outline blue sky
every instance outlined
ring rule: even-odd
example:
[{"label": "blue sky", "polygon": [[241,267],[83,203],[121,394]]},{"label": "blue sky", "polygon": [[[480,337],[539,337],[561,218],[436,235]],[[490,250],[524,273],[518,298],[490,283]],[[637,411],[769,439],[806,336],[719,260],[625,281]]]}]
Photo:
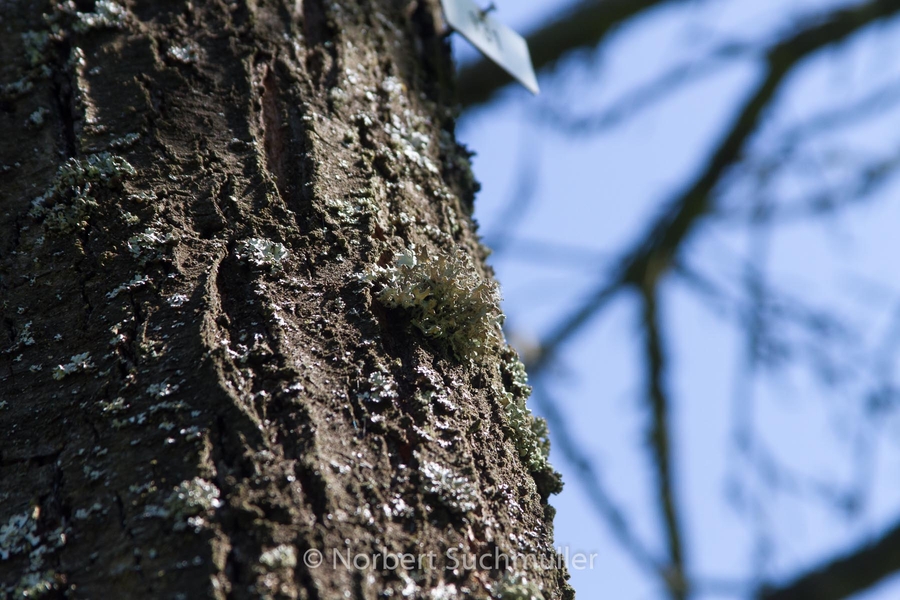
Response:
[{"label": "blue sky", "polygon": [[[515,245],[493,259],[504,293],[508,324],[520,339],[536,339],[596,285],[606,261],[638,237],[649,219],[697,169],[762,71],[753,56],[730,60],[619,127],[596,135],[574,138],[551,129],[537,117],[540,106],[589,115],[673,66],[699,59],[726,38],[758,45],[790,29],[808,14],[846,3],[807,0],[800,2],[719,0],[687,3],[656,11],[615,33],[605,47],[540,78],[540,98],[512,86],[491,104],[463,116],[458,135],[477,154],[473,169],[483,188],[476,203],[476,217],[488,242],[525,172],[535,200],[516,233],[519,238],[579,248],[569,260],[549,263]],[[685,283],[673,278],[663,285],[664,338],[671,360],[667,381],[673,398],[677,492],[684,515],[692,573],[742,581],[760,573],[777,581],[872,536],[900,517],[900,419],[888,412],[876,423],[865,417],[861,400],[874,381],[864,373],[829,389],[802,365],[750,381],[743,373],[745,336]],[[820,219],[773,227],[766,236],[754,236],[740,219],[709,219],[692,239],[686,255],[690,264],[721,285],[739,292],[744,258],[759,255],[766,278],[781,294],[842,316],[859,338],[820,350],[860,374],[877,362],[898,306],[896,223],[900,223],[897,182],[892,180],[864,203]],[[643,404],[637,303],[623,295],[566,348],[548,385],[615,497],[630,510],[634,528],[653,549],[663,548],[645,449],[646,412]],[[751,157],[766,157],[783,130],[900,77],[900,23],[873,29],[805,63],[788,82],[750,148]],[[720,202],[737,210],[764,197],[780,206],[818,190],[840,193],[854,167],[897,152],[900,111],[888,111],[876,120],[803,143],[798,154],[813,167],[777,171],[765,188],[743,173],[733,174]],[[601,557],[594,570],[572,571],[572,582],[581,598],[636,600],[663,598],[659,588],[616,546],[603,522],[593,513],[571,473],[565,491],[557,498],[556,543],[576,551],[595,552]],[[865,447],[870,478],[862,511],[852,520],[814,500],[768,491],[750,469],[742,469],[731,438],[736,414],[749,413],[761,438],[789,468],[852,488],[862,472],[854,459]],[[497,0],[497,17],[523,33],[540,23],[568,2]],[[900,579],[856,597],[878,600],[900,597]],[[474,58],[476,51],[456,35],[453,47],[461,63]],[[760,562],[760,544],[768,539],[777,550]],[[567,476],[569,467],[557,456],[554,464]],[[786,337],[801,342],[800,333],[785,331]],[[745,499],[743,511],[734,507],[737,496]],[[896,360],[886,360],[888,371],[896,371]],[[702,600],[736,597],[708,594]]]}]

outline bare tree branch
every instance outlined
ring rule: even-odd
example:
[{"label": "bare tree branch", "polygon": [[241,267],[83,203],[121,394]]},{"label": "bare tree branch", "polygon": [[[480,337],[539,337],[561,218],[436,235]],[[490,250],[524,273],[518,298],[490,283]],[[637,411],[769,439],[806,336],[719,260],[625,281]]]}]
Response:
[{"label": "bare tree branch", "polygon": [[778,135],[784,145],[795,145],[804,139],[820,133],[832,133],[836,130],[856,124],[865,119],[876,117],[896,107],[900,99],[900,81],[894,80],[872,91],[866,95],[847,105],[828,109],[788,128]]},{"label": "bare tree branch", "polygon": [[731,126],[697,177],[679,193],[612,274],[604,276],[595,289],[573,313],[564,317],[545,339],[539,354],[529,366],[534,371],[542,369],[563,344],[606,306],[608,300],[624,287],[631,285],[640,287],[664,274],[669,269],[671,261],[702,217],[711,210],[711,195],[729,168],[739,160],[747,140],[757,130],[765,110],[794,68],[819,50],[842,41],[870,24],[897,14],[900,10],[900,0],[871,0],[865,3],[835,10],[773,46],[767,54],[767,73],[738,113]]},{"label": "bare tree branch", "polygon": [[[667,3],[674,0],[583,0],[564,15],[528,35],[527,39],[534,66],[538,70],[552,67],[557,61],[572,50],[596,46],[616,26],[653,7]],[[465,108],[486,102],[500,89],[512,81],[511,77],[489,60],[483,58],[461,70],[458,77],[458,96],[460,104]]]},{"label": "bare tree branch", "polygon": [[662,513],[668,549],[669,566],[666,582],[671,600],[686,600],[689,592],[685,575],[684,540],[676,503],[674,488],[673,462],[671,454],[670,405],[664,382],[666,363],[660,329],[660,321],[657,304],[658,290],[653,286],[643,290],[642,298],[644,310],[643,327],[645,331],[645,354],[647,369],[647,398],[652,414],[649,435],[653,467],[655,471],[659,506]]},{"label": "bare tree branch", "polygon": [[881,191],[897,177],[900,166],[900,150],[896,150],[889,155],[861,166],[850,180],[842,182],[840,186],[832,186],[815,192],[800,200],[771,202],[762,210],[751,209],[747,210],[719,211],[725,217],[751,220],[758,223],[763,221],[782,225],[814,217],[832,214],[841,210],[863,205],[866,201],[871,201],[874,195]]},{"label": "bare tree branch", "polygon": [[739,160],[746,141],[756,130],[766,109],[792,70],[806,58],[825,47],[842,41],[865,26],[900,12],[900,3],[896,0],[874,0],[863,4],[837,10],[771,48],[767,56],[767,73],[738,114],[728,132],[696,179],[681,193],[651,228],[629,257],[626,278],[636,284],[646,280],[649,267],[669,262],[700,219],[710,211],[712,193],[729,167]]},{"label": "bare tree branch", "polygon": [[[686,598],[689,590],[697,593],[746,594],[751,587],[748,582],[715,578],[685,572],[682,559],[664,561],[654,555],[630,527],[626,511],[616,503],[609,491],[602,485],[600,473],[578,440],[556,399],[539,382],[535,382],[532,399],[541,415],[546,418],[553,437],[553,450],[562,453],[564,459],[574,470],[573,476],[578,480],[595,510],[612,533],[615,540],[635,562],[638,566],[654,576],[671,591],[673,598]],[[668,429],[667,415],[662,418],[654,415],[654,426],[650,436],[661,440],[661,445],[669,448],[668,434],[660,435],[656,433],[656,423],[664,423],[663,429]],[[652,393],[666,405],[661,381],[662,365],[657,362],[660,377],[654,378],[658,391]],[[648,347],[661,348],[658,335],[655,342],[648,340]],[[664,462],[668,465],[668,449],[666,449]],[[671,491],[671,477],[667,475],[668,487]],[[683,551],[679,550],[673,554],[680,557]],[[682,543],[678,540],[675,545],[680,548]],[[653,445],[659,445],[660,441],[654,441]],[[680,541],[680,533],[675,538]]]},{"label": "bare tree branch", "polygon": [[566,418],[555,401],[542,386],[535,384],[532,398],[541,413],[546,419],[553,436],[553,449],[560,452],[574,470],[596,512],[608,526],[616,541],[641,568],[665,580],[665,569],[662,563],[632,531],[625,513],[616,503],[601,482],[600,474],[591,459],[577,440]]},{"label": "bare tree branch", "polygon": [[550,125],[573,137],[581,137],[594,135],[618,125],[671,96],[677,89],[713,73],[727,64],[733,59],[747,55],[755,49],[743,44],[732,43],[716,48],[707,56],[700,60],[694,59],[674,67],[648,82],[628,91],[604,109],[595,114],[583,116],[571,116],[557,107],[547,106],[538,109],[539,117]]},{"label": "bare tree branch", "polygon": [[833,559],[809,571],[784,587],[764,589],[757,596],[759,600],[842,600],[869,588],[883,579],[900,570],[900,522],[896,524],[879,538],[844,555]]},{"label": "bare tree branch", "polygon": [[[666,585],[671,600],[683,600],[696,590],[686,567],[684,540],[675,495],[669,414],[670,408],[664,380],[666,358],[661,337],[657,302],[659,280],[677,266],[682,249],[699,223],[714,210],[713,197],[724,178],[742,159],[749,140],[758,131],[768,109],[798,65],[825,48],[844,41],[871,24],[900,14],[900,0],[870,0],[830,11],[819,18],[808,21],[791,34],[770,46],[764,54],[764,71],[703,166],[673,197],[647,231],[619,260],[599,274],[597,286],[571,314],[566,314],[544,339],[540,349],[528,363],[533,376],[547,366],[562,345],[583,329],[619,292],[628,289],[639,293],[643,301],[645,340],[644,351],[648,371],[646,394],[651,411],[650,444],[658,502],[664,526],[668,554],[661,560],[653,556],[631,532],[624,515],[599,485],[597,474],[588,456],[579,448],[565,426],[557,405],[538,392],[538,406],[551,422],[556,447],[573,466],[600,516],[609,524],[618,542],[645,568],[656,574]],[[760,590],[759,600],[827,600],[845,598],[867,588],[900,569],[900,523],[876,542],[814,569],[783,588]],[[768,302],[757,307],[766,317],[798,319],[803,328],[825,337],[832,331],[829,322],[818,319],[813,313],[789,304]],[[882,110],[893,90],[889,90],[862,103],[867,110]],[[889,165],[867,173],[868,190],[882,181]],[[485,98],[500,85],[487,88]],[[849,118],[844,114],[835,114],[837,120]],[[617,120],[621,115],[605,116]],[[758,342],[768,341],[763,334]]]}]

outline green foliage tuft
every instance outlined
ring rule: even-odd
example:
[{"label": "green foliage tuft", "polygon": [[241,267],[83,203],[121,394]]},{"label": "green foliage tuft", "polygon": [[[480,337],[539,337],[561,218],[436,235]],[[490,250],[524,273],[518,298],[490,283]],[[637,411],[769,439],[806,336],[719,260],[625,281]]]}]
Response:
[{"label": "green foliage tuft", "polygon": [[420,258],[411,247],[399,256],[392,268],[378,270],[373,276],[383,281],[384,286],[377,297],[385,306],[407,310],[413,324],[427,336],[443,340],[458,359],[476,359],[484,355],[486,350],[499,347],[501,340],[501,327],[503,316],[499,308],[500,297],[496,283],[481,277],[469,258],[460,252],[430,256],[425,252]]},{"label": "green foliage tuft", "polygon": [[54,182],[46,192],[33,200],[30,214],[34,217],[43,219],[47,228],[52,231],[61,232],[80,231],[87,227],[88,214],[99,205],[94,195],[98,188],[110,187],[125,176],[135,175],[135,170],[125,159],[104,152],[87,156],[83,159],[70,158],[59,168]]}]

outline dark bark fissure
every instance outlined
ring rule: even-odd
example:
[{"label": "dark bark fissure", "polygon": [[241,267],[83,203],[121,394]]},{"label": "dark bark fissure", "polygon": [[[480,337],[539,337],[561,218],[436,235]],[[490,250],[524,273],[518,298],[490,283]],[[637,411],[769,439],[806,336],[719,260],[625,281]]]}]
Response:
[{"label": "dark bark fissure", "polygon": [[305,125],[302,95],[292,88],[298,85],[290,75],[288,67],[281,60],[275,59],[265,65],[260,90],[261,101],[260,124],[265,144],[266,166],[275,182],[284,205],[296,214],[297,224],[307,230],[310,226],[308,220],[312,214],[313,188],[315,184],[315,158],[310,129]]},{"label": "dark bark fissure", "polygon": [[333,87],[337,80],[338,65],[337,42],[338,29],[331,17],[328,0],[303,0],[303,23],[304,39],[307,49],[306,65],[312,80],[327,88]]},{"label": "dark bark fissure", "polygon": [[[11,353],[17,349],[16,339],[18,338],[18,330],[16,329],[15,322],[10,318],[7,317],[3,319],[8,338],[8,342],[4,351],[5,354]],[[0,292],[6,291],[4,288],[0,288]]]},{"label": "dark bark fissure", "polygon": [[57,111],[59,116],[60,128],[60,135],[62,142],[61,154],[66,158],[78,156],[78,137],[76,131],[76,119],[74,108],[73,84],[71,75],[66,65],[71,52],[70,44],[61,42],[56,45],[57,53],[56,64],[53,68],[53,85]]},{"label": "dark bark fissure", "polygon": [[282,199],[285,200],[290,197],[291,186],[288,178],[289,142],[285,135],[284,126],[284,119],[277,96],[277,83],[271,70],[267,68],[262,78],[262,99],[261,124],[264,136],[267,165],[275,181]]}]

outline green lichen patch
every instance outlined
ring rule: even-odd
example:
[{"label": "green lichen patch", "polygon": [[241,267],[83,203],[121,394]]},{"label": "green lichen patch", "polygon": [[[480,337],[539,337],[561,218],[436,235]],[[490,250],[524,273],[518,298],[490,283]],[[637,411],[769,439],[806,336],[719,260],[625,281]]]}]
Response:
[{"label": "green lichen patch", "polygon": [[214,484],[199,477],[181,482],[166,500],[165,505],[171,515],[177,520],[207,512],[220,507],[222,503],[220,499],[220,491]]},{"label": "green lichen patch", "polygon": [[95,195],[100,189],[112,187],[123,178],[135,174],[135,170],[125,159],[105,152],[90,155],[83,159],[70,158],[59,168],[54,181],[46,192],[32,201],[31,216],[41,219],[50,231],[59,232],[81,231],[87,227],[89,215],[99,205]]},{"label": "green lichen patch", "polygon": [[425,251],[420,258],[412,247],[399,255],[393,267],[375,270],[368,278],[382,282],[383,286],[377,297],[387,307],[404,309],[409,315],[412,323],[427,336],[444,342],[458,359],[475,359],[500,345],[503,316],[499,308],[500,297],[496,283],[480,276],[471,260],[461,252],[431,256]]},{"label": "green lichen patch", "polygon": [[377,403],[386,400],[390,400],[397,397],[396,384],[389,374],[386,370],[376,370],[369,375],[366,389],[357,394],[357,398],[362,401],[368,401]]},{"label": "green lichen patch", "polygon": [[268,569],[273,570],[284,568],[293,569],[297,564],[297,558],[296,549],[292,546],[284,544],[265,551],[259,556],[259,563]]},{"label": "green lichen patch", "polygon": [[371,197],[370,191],[365,189],[355,191],[350,197],[337,199],[329,197],[324,198],[326,207],[344,223],[350,225],[355,225],[360,223],[364,216],[377,213],[377,205]]},{"label": "green lichen patch", "polygon": [[109,147],[118,150],[122,150],[130,148],[140,140],[140,134],[136,133],[129,133],[121,137],[117,138],[110,142]]},{"label": "green lichen patch", "polygon": [[163,256],[162,250],[167,246],[171,246],[178,242],[179,236],[172,232],[164,232],[157,228],[150,226],[143,231],[129,238],[127,245],[130,254],[141,264],[146,264],[151,261],[158,260]]},{"label": "green lichen patch", "polygon": [[497,600],[544,600],[544,597],[539,587],[533,582],[528,580],[527,576],[520,574],[517,574],[506,577],[493,585],[491,590],[493,598]]},{"label": "green lichen patch", "polygon": [[507,421],[513,434],[512,439],[521,458],[531,472],[542,471],[548,468],[549,442],[546,422],[543,418],[535,417],[527,407],[524,401],[510,400],[505,407]]},{"label": "green lichen patch", "polygon": [[454,584],[448,584],[441,582],[438,586],[430,590],[428,597],[429,600],[457,600],[463,597],[462,596]]},{"label": "green lichen patch", "polygon": [[60,12],[72,18],[72,30],[78,33],[85,33],[91,30],[112,29],[119,29],[125,27],[128,11],[120,3],[109,0],[96,0],[93,12],[84,12],[78,11],[75,3],[71,1],[65,2],[59,5]]},{"label": "green lichen patch", "polygon": [[195,42],[191,41],[186,44],[178,46],[171,46],[166,53],[168,57],[183,64],[192,64],[198,62],[201,58],[202,55],[200,47]]},{"label": "green lichen patch", "polygon": [[531,393],[531,388],[528,384],[525,368],[513,350],[507,348],[502,366],[506,389],[501,397],[501,404],[504,408],[511,438],[521,458],[532,472],[545,470],[549,468],[548,460],[550,447],[546,422],[544,419],[534,416],[526,404],[527,400]]},{"label": "green lichen patch", "polygon": [[560,476],[553,469],[549,462],[550,441],[546,420],[534,415],[526,405],[531,392],[524,366],[513,349],[507,346],[501,354],[501,375],[505,386],[500,395],[500,403],[503,408],[506,419],[506,432],[513,443],[522,461],[534,476],[542,495],[547,495],[560,492],[562,488]]},{"label": "green lichen patch", "polygon": [[54,571],[47,570],[47,571],[28,573],[21,577],[15,586],[6,589],[13,599],[31,599],[46,598],[53,591],[59,589],[59,582]]},{"label": "green lichen patch", "polygon": [[422,465],[420,470],[422,475],[422,489],[425,493],[437,496],[441,503],[453,512],[464,515],[475,510],[478,506],[478,494],[474,486],[469,479],[458,474],[448,467],[434,462],[425,461]]}]

